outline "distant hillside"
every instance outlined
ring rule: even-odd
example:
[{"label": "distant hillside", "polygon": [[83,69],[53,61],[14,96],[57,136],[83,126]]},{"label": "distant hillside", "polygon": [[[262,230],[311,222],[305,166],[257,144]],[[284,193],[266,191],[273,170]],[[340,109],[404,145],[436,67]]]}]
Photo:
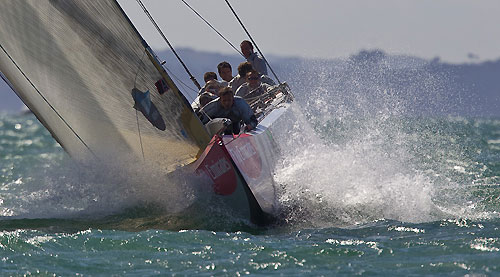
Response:
[{"label": "distant hillside", "polygon": [[[279,78],[288,82],[296,92],[298,100],[305,99],[312,91],[325,90],[332,94],[337,94],[342,98],[350,93],[363,94],[369,94],[372,98],[377,96],[380,91],[398,96],[404,103],[406,112],[413,115],[429,114],[434,115],[456,115],[490,117],[500,117],[500,60],[474,64],[461,64],[457,65],[444,63],[438,59],[428,60],[407,56],[390,56],[379,50],[363,51],[346,59],[326,60],[311,60],[270,56],[268,58]],[[244,59],[236,55],[225,55],[195,51],[188,49],[181,49],[179,53],[195,77],[202,83],[202,75],[207,71],[216,71],[216,65],[221,61],[227,61],[233,65],[233,74],[236,74],[236,67]],[[182,68],[169,51],[158,54],[167,61],[166,65],[177,76],[190,86],[194,87]],[[190,92],[194,95],[194,91],[183,89]]]},{"label": "distant hillside", "polygon": [[[443,63],[436,59],[430,61],[408,56],[392,56],[378,50],[363,51],[346,59],[330,60],[308,60],[304,59],[272,56],[267,57],[280,79],[287,81],[296,92],[297,99],[304,102],[312,92],[325,91],[339,99],[353,95],[366,95],[375,104],[381,93],[398,97],[404,104],[406,112],[417,115],[424,114],[440,115],[489,116],[500,117],[500,60],[474,64],[464,64],[456,65]],[[203,74],[208,71],[216,71],[216,65],[221,61],[227,61],[233,65],[233,74],[237,74],[236,67],[244,59],[239,56],[195,51],[190,49],[178,49],[179,54],[199,82],[203,82]],[[157,54],[166,61],[166,66],[181,89],[190,98],[195,96],[196,92],[186,73],[169,50]],[[2,99],[0,103],[0,111],[18,111],[23,105],[9,87],[2,82],[0,88]]]}]

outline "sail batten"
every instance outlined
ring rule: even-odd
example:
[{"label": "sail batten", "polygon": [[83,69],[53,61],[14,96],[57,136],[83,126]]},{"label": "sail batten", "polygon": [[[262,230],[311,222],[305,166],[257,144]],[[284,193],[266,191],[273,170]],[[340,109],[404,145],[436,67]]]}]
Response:
[{"label": "sail batten", "polygon": [[193,161],[207,139],[204,129],[169,76],[157,62],[148,46],[115,1],[92,1],[33,0],[29,1],[6,1],[0,11],[0,23],[7,28],[0,28],[0,40],[3,50],[0,54],[0,69],[11,83],[20,97],[37,116],[69,154],[77,158],[87,158],[90,152],[104,159],[122,156],[133,156],[158,163],[170,170]]}]

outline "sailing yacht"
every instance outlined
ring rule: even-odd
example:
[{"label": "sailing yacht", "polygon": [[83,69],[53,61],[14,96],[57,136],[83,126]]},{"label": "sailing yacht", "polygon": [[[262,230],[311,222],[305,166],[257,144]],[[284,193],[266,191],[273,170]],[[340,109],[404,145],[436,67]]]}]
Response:
[{"label": "sailing yacht", "polygon": [[255,130],[237,135],[225,136],[219,131],[210,133],[193,111],[189,103],[167,72],[154,52],[133,25],[118,3],[114,0],[106,1],[83,0],[73,1],[51,0],[4,1],[0,10],[0,70],[8,80],[13,90],[72,158],[83,161],[96,160],[111,162],[123,160],[139,163],[154,164],[166,172],[171,172],[183,168],[197,174],[212,184],[214,194],[227,203],[235,212],[257,224],[264,225],[273,222],[278,209],[272,176],[272,171],[276,157],[276,144],[272,139],[270,128],[288,108],[293,98],[286,83],[282,83],[255,103],[254,108],[259,118],[259,124]]}]

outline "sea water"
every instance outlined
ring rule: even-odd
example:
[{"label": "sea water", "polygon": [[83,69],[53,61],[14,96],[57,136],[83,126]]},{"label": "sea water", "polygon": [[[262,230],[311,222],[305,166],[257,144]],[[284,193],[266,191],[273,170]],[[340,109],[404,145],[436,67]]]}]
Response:
[{"label": "sea water", "polygon": [[113,164],[94,166],[73,161],[32,114],[4,114],[0,116],[0,276],[38,275],[135,276],[162,275],[282,275],[286,276],[377,275],[500,275],[500,119],[468,116],[408,113],[411,102],[386,89],[375,89],[366,95],[366,87],[345,91],[335,91],[335,83],[330,86],[309,86],[296,94],[297,100],[289,120],[272,135],[280,142],[282,155],[275,169],[275,184],[280,187],[281,224],[264,228],[258,227],[209,201],[205,196],[211,192],[199,187],[195,176],[168,176],[143,168],[125,168]]}]

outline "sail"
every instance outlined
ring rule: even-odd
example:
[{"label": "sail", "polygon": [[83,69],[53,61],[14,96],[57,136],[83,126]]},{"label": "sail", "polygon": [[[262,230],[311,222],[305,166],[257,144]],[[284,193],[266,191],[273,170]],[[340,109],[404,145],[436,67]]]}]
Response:
[{"label": "sail", "polygon": [[116,1],[81,0],[77,1],[50,0],[3,1],[0,11],[0,69],[10,82],[19,96],[70,155],[78,159],[85,159],[92,156],[102,159],[112,159],[124,155],[155,162],[170,170],[193,161],[209,140],[208,136],[187,102],[124,13]]}]

